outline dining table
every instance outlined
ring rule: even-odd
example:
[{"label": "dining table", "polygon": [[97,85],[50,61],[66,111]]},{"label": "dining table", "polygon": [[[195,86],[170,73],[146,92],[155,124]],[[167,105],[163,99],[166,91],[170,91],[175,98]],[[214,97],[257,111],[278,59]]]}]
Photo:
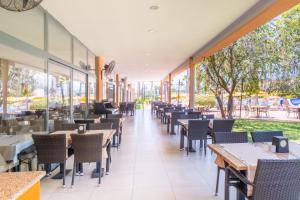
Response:
[{"label": "dining table", "polygon": [[[296,142],[289,142],[289,153],[275,153],[275,146],[268,142],[269,143],[249,143],[215,144],[209,144],[208,146],[216,155],[215,165],[224,169],[227,165],[246,176],[249,181],[253,182],[257,165],[258,159],[278,159],[282,160],[291,159],[296,159],[300,157],[300,144]],[[251,197],[253,188],[250,186],[244,185],[244,193]],[[229,200],[229,186],[225,182],[225,190],[224,194],[225,196],[225,200]],[[244,194],[237,190],[237,199],[244,200],[245,198]]]}]

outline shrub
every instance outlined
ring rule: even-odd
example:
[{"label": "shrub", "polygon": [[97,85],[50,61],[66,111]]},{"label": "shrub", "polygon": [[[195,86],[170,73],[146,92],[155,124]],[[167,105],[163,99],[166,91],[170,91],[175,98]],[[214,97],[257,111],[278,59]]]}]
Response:
[{"label": "shrub", "polygon": [[214,107],[216,104],[215,97],[213,96],[202,96],[198,94],[196,94],[195,97],[195,105],[198,106]]}]

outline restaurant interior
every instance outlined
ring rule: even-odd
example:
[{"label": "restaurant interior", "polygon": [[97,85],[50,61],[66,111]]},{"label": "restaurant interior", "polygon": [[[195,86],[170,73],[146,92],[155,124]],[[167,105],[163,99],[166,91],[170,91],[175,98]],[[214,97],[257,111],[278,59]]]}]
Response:
[{"label": "restaurant interior", "polygon": [[[189,1],[171,0],[139,0],[117,1],[91,0],[81,1],[63,0],[0,0],[0,200],[58,200],[62,199],[145,200],[231,200],[235,199],[270,200],[300,200],[300,72],[300,0],[235,0],[217,1],[193,0]],[[280,43],[278,49],[271,51],[268,45],[275,43],[275,37],[281,38],[279,30],[273,33],[264,28],[271,25],[286,26],[276,22],[283,17],[282,23],[294,20],[288,27],[292,34],[287,36],[296,45],[288,49],[288,43]],[[270,74],[287,74],[288,78],[280,81],[289,83],[285,87],[269,92],[268,88],[279,81],[268,77],[260,81],[261,69]],[[250,55],[263,55],[256,60],[270,59],[273,63],[254,61],[239,61]],[[292,66],[284,71],[276,71],[277,63]],[[253,41],[269,50],[262,52],[251,45]],[[253,71],[255,64],[268,66]],[[256,81],[260,89],[255,89],[251,84]],[[296,88],[287,95],[287,87]],[[248,79],[249,75],[255,73],[258,77]],[[254,32],[261,38],[255,41]],[[238,59],[232,59],[235,50]],[[271,38],[265,38],[263,34],[269,34]]]}]

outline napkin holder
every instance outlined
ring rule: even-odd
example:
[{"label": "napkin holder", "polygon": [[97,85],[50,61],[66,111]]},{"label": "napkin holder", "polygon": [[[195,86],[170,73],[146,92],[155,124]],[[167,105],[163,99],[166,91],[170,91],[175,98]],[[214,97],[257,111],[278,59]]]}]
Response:
[{"label": "napkin holder", "polygon": [[79,124],[78,129],[78,134],[82,134],[86,133],[86,124]]},{"label": "napkin holder", "polygon": [[289,153],[289,147],[288,138],[281,136],[274,136],[272,139],[272,146],[273,144],[276,148],[276,153]]}]

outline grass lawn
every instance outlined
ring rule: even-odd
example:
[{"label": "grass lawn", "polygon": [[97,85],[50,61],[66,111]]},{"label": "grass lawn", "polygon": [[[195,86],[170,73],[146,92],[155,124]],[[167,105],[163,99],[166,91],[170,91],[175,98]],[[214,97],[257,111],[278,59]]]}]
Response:
[{"label": "grass lawn", "polygon": [[237,119],[234,126],[233,130],[236,131],[247,131],[248,133],[253,131],[266,130],[264,131],[271,130],[279,130],[283,131],[284,135],[288,137],[291,140],[295,140],[300,141],[300,123],[298,122],[281,122],[273,121],[257,120],[241,119]]}]

